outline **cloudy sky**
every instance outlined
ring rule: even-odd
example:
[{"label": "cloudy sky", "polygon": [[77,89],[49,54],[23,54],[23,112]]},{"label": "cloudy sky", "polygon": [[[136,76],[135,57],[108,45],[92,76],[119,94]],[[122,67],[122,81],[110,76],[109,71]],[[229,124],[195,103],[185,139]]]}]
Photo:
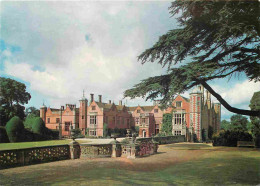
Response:
[{"label": "cloudy sky", "polygon": [[[123,98],[123,92],[146,77],[164,74],[166,70],[156,63],[149,63],[142,65],[137,61],[137,57],[141,52],[150,47],[157,41],[159,36],[165,33],[169,30],[178,27],[175,18],[170,16],[168,9],[170,1],[158,2],[110,2],[90,1],[66,2],[62,1],[6,2],[2,1],[0,7],[0,73],[2,77],[9,77],[26,84],[27,90],[33,96],[27,106],[40,107],[44,101],[47,106],[58,107],[67,103],[80,105],[78,101],[82,96],[83,88],[88,99],[90,93],[94,93],[96,98],[98,94],[103,95],[104,102],[111,100],[116,103]],[[255,91],[259,91],[260,83],[249,82],[242,74],[239,78],[235,77],[229,80],[225,79],[209,82],[212,87],[226,99],[232,106],[247,109],[250,99]],[[152,104],[139,98],[132,100],[124,98],[123,102],[130,106],[137,105],[148,105]],[[228,119],[233,114],[222,108],[222,119]],[[187,91],[184,96],[189,96]]]}]

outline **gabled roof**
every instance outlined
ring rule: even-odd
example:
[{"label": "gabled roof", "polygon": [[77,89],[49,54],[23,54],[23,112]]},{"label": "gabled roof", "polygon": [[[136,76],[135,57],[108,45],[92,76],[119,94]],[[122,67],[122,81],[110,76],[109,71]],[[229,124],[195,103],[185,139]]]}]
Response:
[{"label": "gabled roof", "polygon": [[137,107],[126,107],[127,110],[132,112],[135,111]]},{"label": "gabled roof", "polygon": [[117,110],[119,111],[123,110],[124,106],[125,105],[116,105]]},{"label": "gabled roof", "polygon": [[190,99],[180,95],[185,101],[190,102]]},{"label": "gabled roof", "polygon": [[140,107],[144,110],[142,111],[150,111],[148,112],[152,111],[155,106],[142,106]]}]

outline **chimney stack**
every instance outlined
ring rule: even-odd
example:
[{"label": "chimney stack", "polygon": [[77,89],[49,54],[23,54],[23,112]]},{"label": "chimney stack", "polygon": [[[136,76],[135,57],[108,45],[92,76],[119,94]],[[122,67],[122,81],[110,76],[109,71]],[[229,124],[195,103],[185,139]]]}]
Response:
[{"label": "chimney stack", "polygon": [[109,100],[109,104],[111,104],[111,100]]},{"label": "chimney stack", "polygon": [[122,100],[120,100],[119,103],[120,106],[122,106]]},{"label": "chimney stack", "polygon": [[94,94],[92,94],[94,93],[90,94],[91,98],[91,104],[94,100]]},{"label": "chimney stack", "polygon": [[99,102],[102,103],[102,95],[99,95]]}]

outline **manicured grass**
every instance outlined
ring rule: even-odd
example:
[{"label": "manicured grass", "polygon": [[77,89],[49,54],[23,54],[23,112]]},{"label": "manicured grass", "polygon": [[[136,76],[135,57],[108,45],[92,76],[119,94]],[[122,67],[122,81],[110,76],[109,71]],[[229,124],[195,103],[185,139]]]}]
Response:
[{"label": "manicured grass", "polygon": [[28,185],[256,185],[260,183],[260,150],[245,148],[213,147],[206,144],[189,144],[160,145],[159,149],[159,153],[155,155],[143,158],[132,160],[120,158],[115,159],[111,158],[90,159],[70,160],[9,169],[0,171],[0,185],[13,185],[17,184]]},{"label": "manicured grass", "polygon": [[[64,139],[66,140],[51,140],[45,141],[27,142],[9,143],[0,143],[0,150],[7,150],[18,149],[27,148],[40,147],[45,146],[58,145],[62,145],[70,143],[73,140],[69,139]],[[75,140],[78,141],[80,143],[86,143],[90,141],[88,140]]]},{"label": "manicured grass", "polygon": [[60,145],[67,144],[72,140],[51,140],[49,141],[43,141],[31,142],[27,142],[11,143],[0,143],[0,150],[5,150],[18,149],[27,148],[38,147],[54,145]]}]

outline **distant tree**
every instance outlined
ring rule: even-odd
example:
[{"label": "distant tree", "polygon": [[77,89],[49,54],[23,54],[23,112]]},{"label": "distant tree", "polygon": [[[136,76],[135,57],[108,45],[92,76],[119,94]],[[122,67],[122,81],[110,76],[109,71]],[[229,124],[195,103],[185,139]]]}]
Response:
[{"label": "distant tree", "polygon": [[108,135],[108,125],[105,123],[104,122],[103,129],[103,137],[107,137]]},{"label": "distant tree", "polygon": [[230,122],[226,120],[222,120],[221,123],[221,129],[225,130],[229,130],[231,126],[231,123]]},{"label": "distant tree", "polygon": [[31,96],[26,90],[26,86],[22,83],[16,81],[9,78],[6,78],[0,77],[0,125],[5,126],[5,125],[12,117],[17,116],[21,119],[23,120],[25,116],[24,109],[25,109],[23,105],[28,103],[29,99],[30,100]]},{"label": "distant tree", "polygon": [[233,115],[233,117],[232,115],[230,119],[231,121],[231,129],[236,130],[247,131],[248,120],[245,116],[239,115]]},{"label": "distant tree", "polygon": [[[260,147],[260,115],[259,117],[255,117],[251,116],[250,118],[252,125],[252,132],[254,139],[256,143],[256,146]],[[253,110],[255,110],[260,111],[260,91],[256,92],[255,92],[252,98],[251,98],[249,107]]]},{"label": "distant tree", "polygon": [[172,114],[164,114],[163,117],[162,125],[161,129],[162,133],[165,133],[167,135],[172,135],[172,116],[173,118]]},{"label": "distant tree", "polygon": [[25,114],[27,118],[28,116],[31,117],[40,117],[40,110],[34,107],[29,107],[25,109]]},{"label": "distant tree", "polygon": [[[177,20],[179,24],[178,28],[173,29],[162,35],[154,46],[144,51],[138,58],[143,64],[147,62],[157,62],[164,67],[168,65],[168,70],[165,75],[157,76],[148,78],[135,85],[133,88],[125,91],[124,96],[133,98],[138,97],[148,97],[145,99],[155,99],[159,96],[164,98],[160,101],[165,105],[171,102],[173,97],[178,93],[182,93],[197,85],[201,84],[228,110],[234,113],[252,116],[260,116],[260,111],[254,110],[245,110],[232,107],[216,92],[209,86],[207,82],[214,79],[224,78],[242,74],[246,74],[249,80],[260,81],[260,66],[259,62],[260,56],[260,2],[257,0],[246,1],[242,0],[232,1],[221,1],[217,0],[205,1],[175,0],[169,9],[172,16],[178,16]],[[179,67],[173,66],[179,63]]]},{"label": "distant tree", "polygon": [[19,142],[23,141],[24,135],[23,136],[24,132],[24,126],[22,121],[19,117],[15,116],[9,120],[6,125],[6,132],[8,136],[10,142]]},{"label": "distant tree", "polygon": [[212,126],[209,126],[208,131],[208,138],[211,139],[212,139],[212,138],[214,131]]}]

